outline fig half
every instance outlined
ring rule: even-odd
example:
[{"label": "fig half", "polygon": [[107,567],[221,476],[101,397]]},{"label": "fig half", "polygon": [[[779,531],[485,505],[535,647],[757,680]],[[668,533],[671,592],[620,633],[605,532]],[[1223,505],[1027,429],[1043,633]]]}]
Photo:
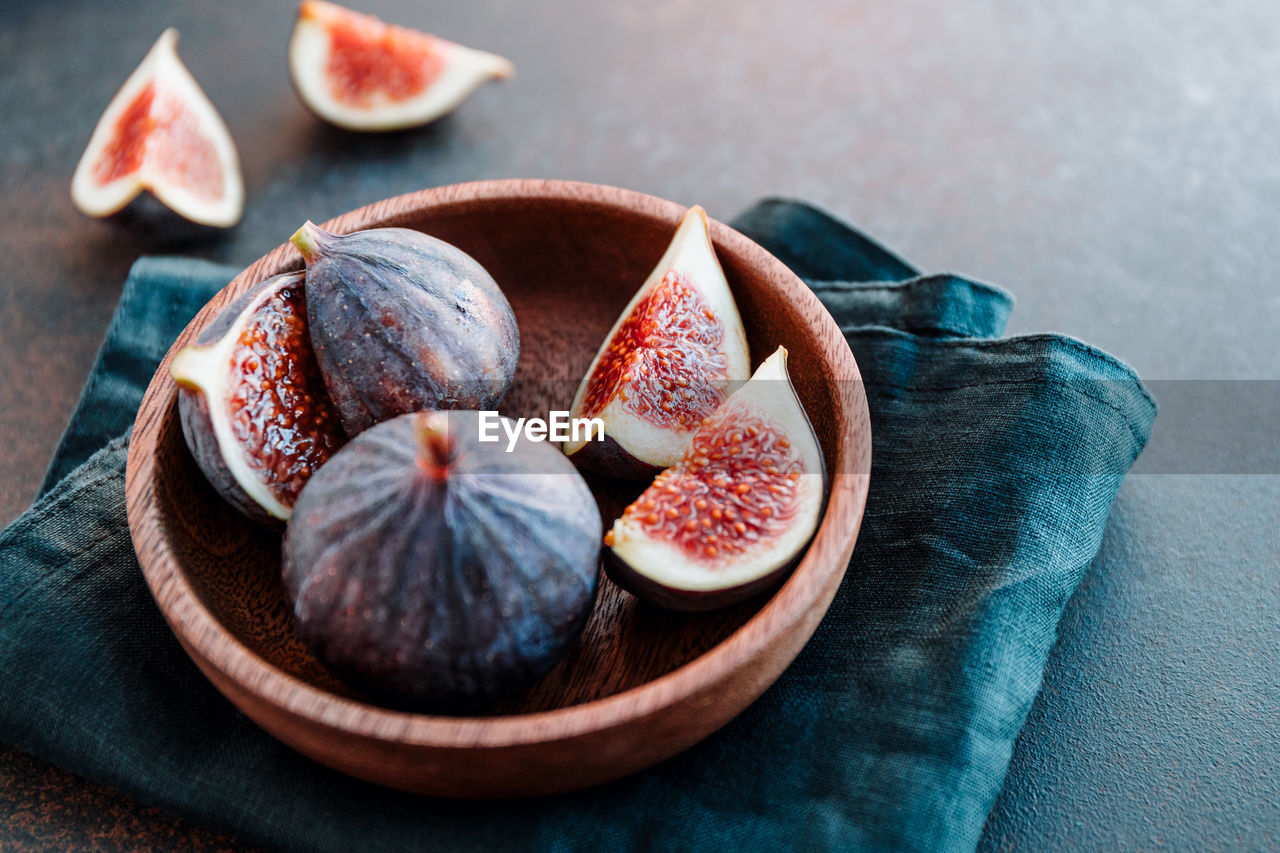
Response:
[{"label": "fig half", "polygon": [[307,221],[291,238],[306,260],[307,311],[310,337],[325,383],[347,434],[353,436],[377,423],[402,414],[427,409],[494,409],[513,381],[519,356],[519,336],[514,313],[498,285],[480,264],[457,247],[417,231],[400,228],[371,229],[340,236],[326,232]]},{"label": "fig half", "polygon": [[727,398],[732,384],[749,378],[750,360],[744,329],[728,283],[711,244],[705,211],[697,205],[689,210],[663,256],[617,320],[582,381],[572,407],[573,417],[600,418],[604,424],[604,439],[568,442],[562,449],[580,466],[612,477],[647,478],[679,459],[698,424]]},{"label": "fig half", "polygon": [[585,480],[554,446],[522,437],[509,453],[505,443],[482,442],[477,411],[418,412],[382,423],[356,437],[309,481],[298,502],[284,545],[284,583],[302,639],[338,675],[376,699],[400,707],[441,711],[478,710],[500,697],[532,686],[567,650],[591,613],[598,576],[601,518]]},{"label": "fig half", "polygon": [[103,217],[121,210],[146,188],[165,205],[195,223],[228,228],[239,220],[243,212],[244,189],[236,147],[223,120],[176,53],[178,30],[167,28],[121,88],[100,119],[73,176],[71,195],[76,206],[88,216]]},{"label": "fig half", "polygon": [[266,522],[287,520],[305,482],[345,441],[308,341],[303,274],[289,273],[266,280],[225,308],[194,344],[177,352],[169,370],[179,386],[179,413],[186,442],[207,479],[226,500],[249,517]]},{"label": "fig half", "polygon": [[816,530],[825,494],[825,469],[816,436],[791,383],[786,367],[787,351],[780,347],[723,405],[701,422],[684,454],[629,506],[606,535],[606,566],[612,579],[628,591],[659,606],[680,610],[704,610],[733,604],[781,583]]},{"label": "fig half", "polygon": [[318,117],[346,129],[366,131],[401,129],[425,124],[455,109],[480,85],[490,79],[512,77],[515,66],[503,57],[466,47],[416,30],[387,24],[377,18],[320,0],[304,0],[300,6],[289,49],[289,69],[300,98]]}]

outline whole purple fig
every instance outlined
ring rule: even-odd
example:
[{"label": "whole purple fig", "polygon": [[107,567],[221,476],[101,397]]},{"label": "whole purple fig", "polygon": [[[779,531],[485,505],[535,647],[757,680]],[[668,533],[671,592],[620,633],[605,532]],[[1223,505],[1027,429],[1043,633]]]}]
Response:
[{"label": "whole purple fig", "polygon": [[312,347],[344,429],[351,437],[377,423],[401,414],[428,409],[494,409],[512,384],[519,356],[519,336],[513,311],[498,285],[480,264],[457,247],[417,231],[400,228],[375,228],[340,236],[326,232],[307,221],[291,238],[306,260],[307,315]]},{"label": "whole purple fig", "polygon": [[412,413],[375,426],[355,438],[312,477],[300,495],[285,538],[283,580],[302,639],[333,672],[375,699],[397,706],[436,711],[475,710],[534,683],[568,650],[592,610],[598,571],[602,519],[586,482],[554,445],[521,438],[514,446],[481,440],[479,413],[472,411]]}]

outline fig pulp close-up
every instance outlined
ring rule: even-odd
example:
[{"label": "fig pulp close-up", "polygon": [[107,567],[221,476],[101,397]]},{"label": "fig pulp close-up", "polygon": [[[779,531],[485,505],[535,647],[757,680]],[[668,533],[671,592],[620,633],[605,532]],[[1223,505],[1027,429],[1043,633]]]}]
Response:
[{"label": "fig pulp close-up", "polygon": [[258,521],[288,520],[295,499],[309,477],[345,440],[324,387],[307,333],[303,274],[291,273],[268,279],[225,308],[194,344],[176,353],[169,370],[179,385],[179,412],[184,435],[196,461],[216,490],[239,510]]},{"label": "fig pulp close-up", "polygon": [[513,76],[514,64],[501,56],[463,46],[417,30],[388,24],[377,18],[320,0],[305,0],[301,3],[289,49],[289,68],[296,89],[306,106],[327,122],[349,129],[369,131],[401,129],[425,124],[454,110],[478,87],[488,80]]},{"label": "fig pulp close-up", "polygon": [[576,638],[592,608],[597,581],[601,520],[592,494],[579,473],[552,444],[521,439],[510,453],[502,443],[480,442],[477,411],[412,413],[379,425],[355,438],[311,479],[299,500],[285,539],[284,582],[302,638],[337,675],[374,698],[397,706],[440,711],[475,710],[502,696],[528,687],[549,670]]},{"label": "fig pulp close-up", "polygon": [[792,385],[786,367],[787,351],[781,347],[713,413],[703,419],[680,459],[657,477],[606,534],[606,566],[612,579],[630,592],[657,605],[682,610],[701,610],[734,604],[783,581],[817,528],[825,493],[825,469],[816,436]]},{"label": "fig pulp close-up", "polygon": [[239,221],[243,211],[244,189],[237,152],[225,123],[176,53],[178,32],[172,28],[165,31],[117,93],[99,121],[74,174],[72,184],[72,200],[81,211],[96,218],[118,212],[145,189],[173,211],[196,223],[227,228]]},{"label": "fig pulp close-up", "polygon": [[307,313],[311,340],[326,385],[346,432],[351,436],[397,415],[427,409],[494,409],[513,381],[519,356],[519,335],[514,314],[501,289],[480,264],[456,247],[417,231],[399,228],[372,229],[341,236],[326,232],[308,222],[291,238],[306,260]]},{"label": "fig pulp close-up", "polygon": [[711,244],[705,212],[698,206],[690,208],[661,259],[619,317],[590,366],[576,394],[572,409],[573,417],[601,418],[605,425],[605,439],[565,443],[563,450],[581,467],[615,477],[646,478],[679,459],[699,423],[725,400],[733,383],[748,379],[751,364],[745,333],[732,293]]}]

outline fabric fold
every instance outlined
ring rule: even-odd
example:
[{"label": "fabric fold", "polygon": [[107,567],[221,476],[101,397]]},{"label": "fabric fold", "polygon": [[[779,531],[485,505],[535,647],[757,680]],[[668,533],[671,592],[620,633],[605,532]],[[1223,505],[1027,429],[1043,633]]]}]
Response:
[{"label": "fabric fold", "polygon": [[799,276],[811,281],[894,281],[915,277],[921,272],[898,255],[831,214],[811,204],[783,198],[766,198],[738,216],[730,223],[734,228],[766,248]]},{"label": "fabric fold", "polygon": [[992,338],[1002,334],[1013,306],[1012,297],[999,288],[951,274],[941,274],[913,278],[902,282],[875,282],[811,281],[811,286],[831,313],[838,318],[842,331],[846,332],[868,326],[886,326],[929,337],[957,337]]}]

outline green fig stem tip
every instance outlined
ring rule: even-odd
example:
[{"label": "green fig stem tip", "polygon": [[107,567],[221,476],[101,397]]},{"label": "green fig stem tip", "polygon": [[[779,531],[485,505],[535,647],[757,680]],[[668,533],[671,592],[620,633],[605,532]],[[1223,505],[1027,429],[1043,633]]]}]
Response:
[{"label": "green fig stem tip", "polygon": [[311,263],[321,254],[323,245],[332,235],[321,229],[308,219],[289,239],[299,251],[307,263]]}]

